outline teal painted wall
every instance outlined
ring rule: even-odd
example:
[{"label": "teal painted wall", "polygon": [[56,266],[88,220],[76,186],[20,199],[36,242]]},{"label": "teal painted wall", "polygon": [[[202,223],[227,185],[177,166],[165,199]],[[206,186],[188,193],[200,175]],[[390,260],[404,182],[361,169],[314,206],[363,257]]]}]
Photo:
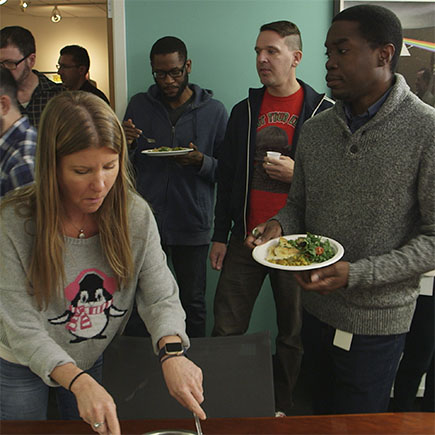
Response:
[{"label": "teal painted wall", "polygon": [[[223,102],[229,112],[235,103],[246,97],[248,88],[261,86],[256,72],[254,47],[259,28],[264,23],[285,19],[295,22],[301,30],[303,43],[303,59],[297,70],[297,75],[320,92],[326,92],[324,42],[332,17],[333,7],[332,0],[125,0],[128,97],[148,88],[153,82],[149,60],[149,52],[153,43],[162,36],[171,35],[181,38],[187,45],[189,57],[193,61],[190,81],[212,90],[216,98]],[[268,280],[257,301],[248,333],[269,329],[274,337],[276,333],[275,314],[273,299]],[[210,333],[213,322],[212,307],[218,273],[210,269],[208,273],[207,302],[209,312],[207,329]]]}]

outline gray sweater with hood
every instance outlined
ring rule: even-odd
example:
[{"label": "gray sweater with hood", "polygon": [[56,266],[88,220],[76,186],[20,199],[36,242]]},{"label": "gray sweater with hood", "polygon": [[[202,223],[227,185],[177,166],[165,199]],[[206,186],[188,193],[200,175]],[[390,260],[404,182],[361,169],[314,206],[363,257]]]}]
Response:
[{"label": "gray sweater with hood", "polygon": [[376,115],[368,122],[352,134],[348,127],[342,102],[304,123],[298,146],[294,176],[287,204],[275,217],[280,223],[284,234],[308,232],[330,237],[340,242],[345,248],[344,260],[350,262],[348,286],[326,295],[303,291],[303,306],[317,318],[335,328],[356,334],[371,335],[388,335],[408,332],[418,294],[419,276],[435,267],[435,109],[421,102],[410,90],[403,77],[397,74],[392,90]]}]

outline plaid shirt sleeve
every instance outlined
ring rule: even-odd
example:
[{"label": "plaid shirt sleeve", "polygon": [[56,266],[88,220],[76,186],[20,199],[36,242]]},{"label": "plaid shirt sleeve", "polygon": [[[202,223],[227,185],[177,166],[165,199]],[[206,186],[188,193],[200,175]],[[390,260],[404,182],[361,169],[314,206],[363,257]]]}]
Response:
[{"label": "plaid shirt sleeve", "polygon": [[6,132],[7,136],[1,138],[0,145],[1,158],[0,163],[0,197],[4,195],[9,191],[21,186],[31,183],[34,179],[34,164],[36,149],[37,132],[29,123],[28,119],[23,117],[12,126],[10,131]]}]

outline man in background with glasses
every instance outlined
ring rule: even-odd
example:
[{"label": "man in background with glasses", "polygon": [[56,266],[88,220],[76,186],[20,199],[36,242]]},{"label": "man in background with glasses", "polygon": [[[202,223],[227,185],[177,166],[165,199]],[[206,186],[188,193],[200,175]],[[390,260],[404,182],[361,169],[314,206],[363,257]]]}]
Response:
[{"label": "man in background with glasses", "polygon": [[[123,125],[131,151],[131,158],[136,174],[137,188],[140,193],[151,205],[155,213],[164,250],[171,259],[180,291],[180,298],[187,315],[186,326],[189,337],[200,337],[205,335],[206,319],[206,308],[205,299],[207,256],[211,233],[218,152],[224,137],[227,119],[227,112],[222,103],[212,98],[213,93],[188,82],[193,62],[188,58],[185,44],[179,38],[167,36],[160,39],[153,45],[150,55],[152,71],[155,82],[147,91],[134,95],[127,108]],[[171,156],[154,153],[150,156],[142,152],[161,147],[168,147],[169,152],[181,152],[185,155]],[[181,150],[176,151],[177,146],[192,150],[187,153]],[[127,328],[127,332],[136,335],[136,331]]]},{"label": "man in background with glasses", "polygon": [[104,93],[91,83],[88,78],[89,73],[90,61],[89,55],[86,49],[77,45],[70,45],[62,48],[60,52],[59,62],[56,66],[64,86],[69,90],[81,90],[95,94],[109,104],[108,100]]},{"label": "man in background with glasses", "polygon": [[20,110],[23,115],[27,115],[31,124],[37,128],[43,110],[49,99],[61,92],[63,87],[54,83],[41,73],[33,69],[36,62],[36,50],[34,37],[29,30],[18,26],[11,26],[0,29],[0,65],[10,70],[18,86],[18,92],[17,96]]}]

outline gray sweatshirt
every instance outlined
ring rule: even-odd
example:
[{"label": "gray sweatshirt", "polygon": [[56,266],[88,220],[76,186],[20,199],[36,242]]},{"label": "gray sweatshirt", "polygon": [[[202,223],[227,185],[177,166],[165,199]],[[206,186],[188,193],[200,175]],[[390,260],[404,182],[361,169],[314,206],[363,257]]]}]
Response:
[{"label": "gray sweatshirt", "polygon": [[50,304],[46,310],[40,311],[36,308],[35,301],[26,291],[26,274],[33,241],[32,230],[33,224],[16,215],[12,207],[6,208],[1,217],[0,244],[0,358],[27,366],[49,385],[58,385],[48,376],[57,365],[73,362],[82,369],[90,368],[115,336],[126,324],[136,296],[139,311],[153,340],[154,350],[157,351],[157,342],[162,336],[179,335],[185,347],[190,344],[185,333],[185,314],[179,301],[177,284],[167,266],[165,254],[162,250],[155,220],[148,205],[138,195],[131,195],[129,203],[129,223],[135,269],[134,277],[126,287],[119,290],[108,262],[103,255],[98,234],[85,240],[65,237],[65,263],[66,285],[59,297]]},{"label": "gray sweatshirt", "polygon": [[366,124],[352,134],[347,125],[342,102],[338,102],[335,107],[321,113],[304,124],[298,147],[294,176],[287,204],[275,217],[283,227],[284,234],[308,232],[333,238],[341,243],[345,250],[344,260],[351,262],[348,286],[328,295],[321,295],[315,292],[303,292],[303,303],[308,312],[335,328],[356,334],[373,335],[387,335],[408,332],[414,311],[420,274],[435,268],[435,109],[423,103],[411,92],[403,77],[396,74],[396,81],[390,94],[376,115]]}]

